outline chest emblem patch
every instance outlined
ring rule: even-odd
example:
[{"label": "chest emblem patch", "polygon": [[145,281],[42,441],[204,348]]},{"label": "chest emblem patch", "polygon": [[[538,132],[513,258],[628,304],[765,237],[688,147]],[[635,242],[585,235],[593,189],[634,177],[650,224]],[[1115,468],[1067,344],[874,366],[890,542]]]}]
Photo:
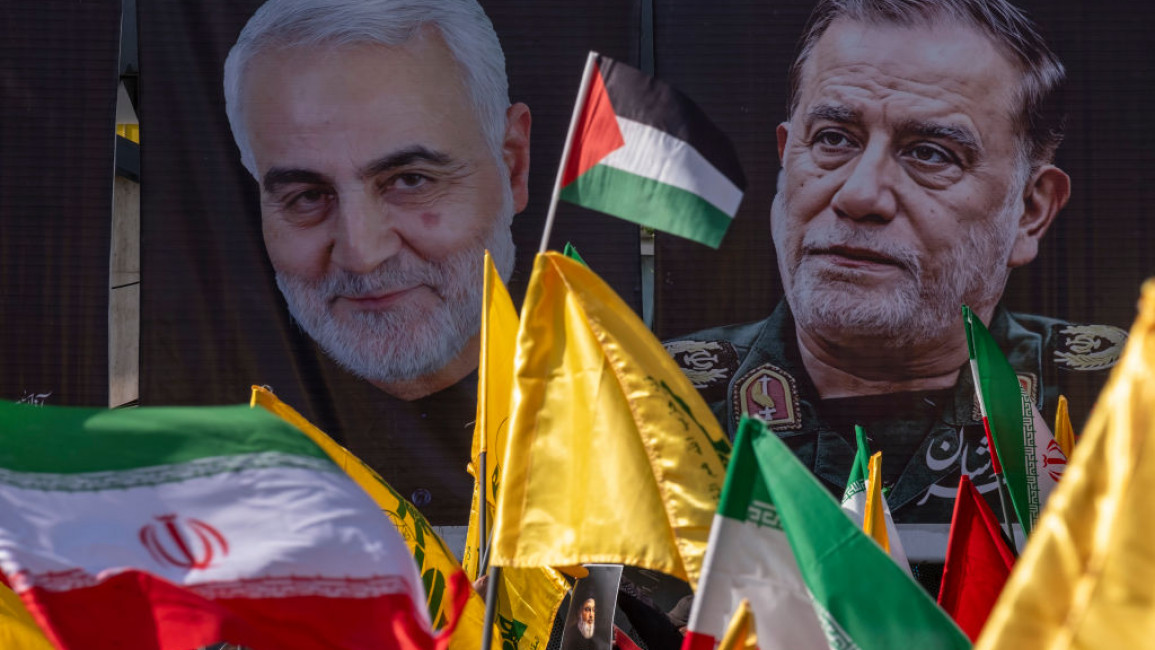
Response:
[{"label": "chest emblem patch", "polygon": [[776,430],[793,430],[801,428],[797,390],[793,377],[771,364],[764,364],[753,369],[736,382],[733,389],[734,413],[760,419],[770,428]]}]

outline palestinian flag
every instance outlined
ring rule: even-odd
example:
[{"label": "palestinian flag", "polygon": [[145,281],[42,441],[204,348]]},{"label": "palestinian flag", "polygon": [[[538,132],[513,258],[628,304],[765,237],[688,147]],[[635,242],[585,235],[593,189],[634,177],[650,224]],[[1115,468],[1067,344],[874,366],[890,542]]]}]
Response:
[{"label": "palestinian flag", "polygon": [[978,317],[965,304],[962,308],[972,373],[984,426],[995,453],[992,458],[995,472],[1004,474],[1012,505],[1025,535],[1029,534],[1049,495],[1062,475],[1067,459],[997,343]]},{"label": "palestinian flag", "polygon": [[224,641],[252,648],[435,648],[445,640],[433,637],[416,566],[402,538],[374,502],[301,432],[271,413],[245,406],[202,408],[144,408],[120,411],[0,404],[0,568],[49,638],[61,649],[186,650]]},{"label": "palestinian flag", "polygon": [[636,69],[592,52],[588,81],[579,96],[581,105],[568,145],[568,152],[559,183],[561,199],[717,248],[739,207],[746,182],[731,142],[692,101],[672,87]]}]

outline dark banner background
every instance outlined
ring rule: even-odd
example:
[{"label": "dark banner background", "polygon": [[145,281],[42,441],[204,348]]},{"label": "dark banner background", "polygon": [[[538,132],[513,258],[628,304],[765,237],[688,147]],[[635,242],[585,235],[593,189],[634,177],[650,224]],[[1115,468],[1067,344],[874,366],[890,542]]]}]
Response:
[{"label": "dark banner background", "polygon": [[[1066,95],[1067,136],[1056,161],[1072,178],[1072,199],[1046,234],[1035,262],[1013,273],[1004,300],[1012,310],[1043,314],[1073,321],[1131,327],[1140,282],[1155,273],[1152,171],[1155,167],[1155,142],[1150,107],[1155,99],[1155,49],[1149,45],[1155,5],[1113,2],[1023,0],[1017,3],[1041,25],[1049,42],[1067,67],[1069,84]],[[758,320],[767,316],[782,294],[768,221],[778,168],[774,127],[786,117],[786,75],[794,56],[794,48],[813,2],[809,0],[781,0],[776,2],[659,0],[655,5],[656,72],[694,97],[734,140],[750,184],[743,205],[719,252],[670,236],[657,235],[655,330],[661,339],[716,325]]]},{"label": "dark banner background", "polygon": [[0,21],[0,329],[0,399],[71,405],[108,405],[108,332],[110,219],[114,171],[115,121],[120,25],[120,0],[76,3],[70,0],[6,3]]}]

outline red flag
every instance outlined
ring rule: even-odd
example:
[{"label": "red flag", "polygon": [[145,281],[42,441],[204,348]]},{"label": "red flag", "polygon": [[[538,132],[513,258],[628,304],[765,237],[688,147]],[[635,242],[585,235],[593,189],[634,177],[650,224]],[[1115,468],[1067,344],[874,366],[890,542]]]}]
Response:
[{"label": "red flag", "polygon": [[952,521],[938,603],[956,622],[972,641],[977,639],[1014,565],[1014,556],[1001,535],[998,521],[967,475],[963,474],[960,480]]}]

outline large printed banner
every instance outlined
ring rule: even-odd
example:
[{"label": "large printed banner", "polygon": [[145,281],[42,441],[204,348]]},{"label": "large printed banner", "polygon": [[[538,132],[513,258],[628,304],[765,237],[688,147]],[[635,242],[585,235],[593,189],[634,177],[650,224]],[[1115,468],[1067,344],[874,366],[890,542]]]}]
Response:
[{"label": "large printed banner", "polygon": [[[790,69],[812,0],[617,0],[565,1],[481,0],[503,48],[513,102],[500,161],[480,155],[479,134],[469,124],[438,45],[412,51],[406,65],[365,52],[344,59],[303,56],[264,59],[251,106],[262,191],[243,163],[226,117],[222,75],[226,56],[261,0],[185,2],[138,0],[141,133],[141,403],[151,405],[237,403],[254,383],[268,387],[382,475],[436,526],[463,526],[473,485],[465,470],[476,409],[476,374],[470,372],[468,331],[447,382],[424,388],[385,375],[363,380],[355,360],[333,361],[321,347],[395,346],[402,366],[462,329],[451,316],[419,341],[403,328],[319,333],[325,322],[407,301],[419,313],[435,300],[421,288],[442,282],[424,259],[493,243],[460,212],[439,209],[425,192],[429,179],[447,179],[470,207],[497,208],[495,167],[507,167],[513,205],[511,294],[520,303],[541,233],[584,62],[590,49],[653,73],[691,97],[736,144],[749,188],[719,251],[657,232],[653,293],[655,330],[731,433],[742,415],[760,416],[833,491],[841,493],[854,452],[853,425],[860,424],[885,453],[883,472],[895,518],[914,535],[944,533],[960,471],[990,498],[995,484],[968,373],[894,377],[894,368],[919,368],[918,358],[933,336],[898,326],[883,346],[877,327],[828,347],[837,363],[854,359],[859,378],[892,380],[893,389],[862,398],[859,386],[832,388],[798,344],[831,313],[849,323],[866,307],[890,308],[891,299],[842,302],[828,271],[795,302],[834,307],[797,313],[785,305],[782,270],[798,271],[787,245],[782,267],[771,235],[774,197],[793,196],[796,216],[815,200],[814,219],[847,218],[847,207],[821,195],[823,177],[782,174],[778,151],[800,146],[798,124],[785,128]],[[8,11],[0,70],[0,254],[0,398],[102,406],[107,400],[107,225],[112,174],[116,7],[89,3],[74,11],[43,3],[45,9]],[[1155,145],[1149,110],[1155,90],[1155,55],[1147,44],[1155,10],[1142,6],[1023,0],[1067,70],[1068,85],[1056,100],[1069,117],[1055,163],[1070,176],[1070,199],[1040,236],[1037,257],[1011,273],[999,307],[975,305],[1014,368],[1024,391],[1049,424],[1060,392],[1071,398],[1071,417],[1078,429],[1122,344],[1141,279],[1155,273],[1155,221],[1151,214]],[[825,237],[780,223],[782,239],[797,233],[796,246],[855,258],[859,267],[891,267],[949,278],[999,275],[985,252],[1014,245],[1014,232],[983,237],[959,225],[1007,207],[985,193],[1006,179],[999,155],[964,173],[986,179],[970,192],[949,194],[926,178],[905,181],[926,191],[897,198],[892,212],[854,216],[898,236]],[[390,206],[414,217],[400,244],[416,252],[371,280],[340,276],[325,286],[284,283],[302,324],[293,321],[273,269],[311,275],[316,244],[300,243],[325,210],[350,208],[365,196],[350,194],[318,159],[356,161],[362,177],[388,178]],[[573,242],[586,262],[638,311],[643,303],[642,234],[634,224],[562,203],[550,248]],[[328,250],[347,268],[372,269],[389,246],[371,222],[347,222],[344,243]],[[859,115],[804,141],[833,157],[869,140]],[[942,162],[945,129],[922,129],[935,137],[896,146],[891,153],[920,165]],[[830,44],[869,43],[858,58],[918,46],[916,40],[844,31]],[[345,131],[290,132],[292,120],[311,113],[287,98],[295,87],[324,125],[351,124]],[[404,149],[364,153],[403,118],[405,134],[436,134]],[[920,308],[932,290],[919,286],[910,311],[932,324],[958,319],[958,305],[941,314]],[[467,261],[435,272],[480,287]],[[896,253],[901,238],[932,253],[916,263]],[[464,142],[473,148],[465,164],[443,154]],[[469,304],[445,282],[444,304]],[[805,109],[827,118],[838,112],[813,101]],[[1049,471],[1060,472],[1060,456],[1048,457]],[[701,330],[756,321],[746,328]]]}]

